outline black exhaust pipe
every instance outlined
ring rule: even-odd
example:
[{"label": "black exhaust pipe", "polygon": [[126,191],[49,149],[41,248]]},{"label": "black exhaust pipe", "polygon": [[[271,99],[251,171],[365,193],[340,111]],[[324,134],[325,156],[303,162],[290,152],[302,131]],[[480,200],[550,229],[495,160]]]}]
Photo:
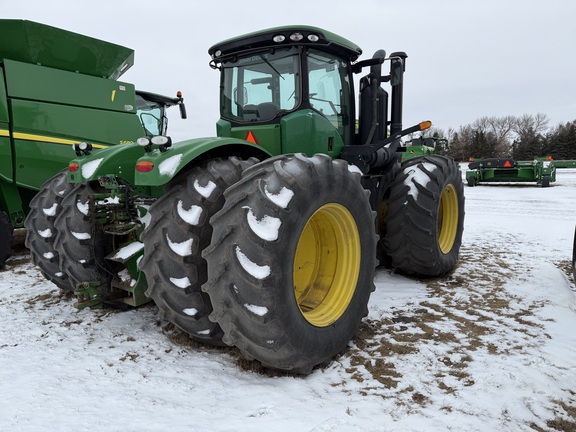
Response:
[{"label": "black exhaust pipe", "polygon": [[390,136],[402,130],[403,95],[403,78],[407,55],[405,52],[395,52],[390,55],[391,62],[390,69],[390,82],[392,87],[391,108],[391,117]]}]

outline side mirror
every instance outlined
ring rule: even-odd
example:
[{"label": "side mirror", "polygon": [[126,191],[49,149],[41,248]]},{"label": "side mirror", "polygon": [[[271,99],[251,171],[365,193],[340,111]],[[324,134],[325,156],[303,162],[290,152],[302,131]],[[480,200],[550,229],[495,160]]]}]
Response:
[{"label": "side mirror", "polygon": [[180,115],[182,119],[186,119],[187,117],[186,106],[185,108],[184,100],[180,91],[178,91],[177,94],[178,104],[180,112]]},{"label": "side mirror", "polygon": [[[248,102],[248,92],[246,87],[242,87],[241,89],[236,88],[235,87],[233,92],[234,94],[234,101],[237,105],[242,106],[246,105]],[[239,94],[240,92],[241,90],[241,94]]]},{"label": "side mirror", "polygon": [[182,119],[186,119],[187,118],[187,114],[185,105],[182,101],[179,105],[180,115]]}]

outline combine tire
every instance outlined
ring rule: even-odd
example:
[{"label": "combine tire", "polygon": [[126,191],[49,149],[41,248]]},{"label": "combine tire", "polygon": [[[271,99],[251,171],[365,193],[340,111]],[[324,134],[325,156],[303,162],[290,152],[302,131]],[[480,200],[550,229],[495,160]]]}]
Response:
[{"label": "combine tire", "polygon": [[549,187],[550,183],[550,176],[546,175],[542,177],[542,180],[541,187]]},{"label": "combine tire", "polygon": [[98,281],[105,285],[109,285],[113,275],[113,271],[106,262],[105,257],[113,250],[111,236],[106,235],[92,219],[89,211],[90,197],[96,193],[97,186],[88,183],[79,185],[66,195],[62,201],[62,208],[54,224],[57,232],[54,247],[59,256],[60,267],[68,276],[72,287],[76,287],[80,283]]},{"label": "combine tire", "polygon": [[206,261],[202,258],[201,253],[210,243],[212,235],[212,228],[208,221],[224,204],[224,190],[239,180],[244,169],[250,165],[255,164],[256,160],[245,161],[235,158],[223,160],[219,159],[208,161],[182,174],[169,185],[165,195],[150,207],[151,222],[142,235],[142,240],[145,245],[145,254],[140,266],[145,273],[148,284],[147,296],[153,299],[160,311],[160,315],[187,333],[195,340],[215,345],[225,345],[222,341],[222,332],[219,326],[207,319],[212,310],[209,296],[201,290],[201,285],[207,281]]},{"label": "combine tire", "polygon": [[4,267],[6,260],[12,256],[13,252],[12,248],[14,241],[13,232],[13,228],[9,220],[8,215],[4,211],[0,211],[0,268]]},{"label": "combine tire", "polygon": [[25,221],[26,235],[26,245],[30,250],[32,262],[39,267],[44,277],[52,282],[62,289],[72,292],[73,288],[66,273],[60,269],[58,252],[53,248],[57,232],[54,223],[61,210],[61,203],[63,199],[73,188],[72,184],[67,183],[66,176],[66,171],[61,171],[43,184],[40,190],[30,202],[30,210]]},{"label": "combine tire", "polygon": [[388,204],[387,227],[384,241],[386,250],[391,259],[393,267],[404,273],[427,277],[441,276],[453,268],[457,260],[462,238],[464,215],[464,199],[462,179],[458,165],[450,158],[442,156],[427,156],[413,159],[402,165],[391,186]]},{"label": "combine tire", "polygon": [[467,185],[470,187],[474,187],[476,185],[475,178],[473,177],[468,177],[467,180]]},{"label": "combine tire", "polygon": [[246,169],[242,179],[225,192],[226,201],[223,208],[210,221],[214,229],[212,243],[202,254],[207,259],[209,280],[202,288],[209,295],[214,310],[209,319],[219,324],[224,332],[223,342],[238,347],[246,358],[259,360],[265,367],[307,375],[317,365],[326,363],[343,350],[354,335],[367,311],[369,297],[374,288],[373,280],[376,263],[375,215],[370,208],[368,192],[362,188],[358,174],[349,172],[346,162],[319,155],[309,158],[302,155],[282,155]]}]

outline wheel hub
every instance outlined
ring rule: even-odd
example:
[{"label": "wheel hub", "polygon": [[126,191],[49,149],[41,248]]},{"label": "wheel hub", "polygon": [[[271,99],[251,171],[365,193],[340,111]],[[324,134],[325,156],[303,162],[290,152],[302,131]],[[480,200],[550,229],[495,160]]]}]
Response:
[{"label": "wheel hub", "polygon": [[309,219],[301,234],[296,251],[293,271],[294,291],[297,304],[304,317],[309,323],[318,327],[326,327],[340,318],[347,308],[355,292],[361,260],[361,245],[357,226],[352,214],[340,204],[330,203],[319,208]]},{"label": "wheel hub", "polygon": [[456,191],[453,185],[449,184],[443,190],[438,211],[438,241],[440,249],[444,254],[448,254],[453,248],[456,237],[458,225],[458,199]]}]

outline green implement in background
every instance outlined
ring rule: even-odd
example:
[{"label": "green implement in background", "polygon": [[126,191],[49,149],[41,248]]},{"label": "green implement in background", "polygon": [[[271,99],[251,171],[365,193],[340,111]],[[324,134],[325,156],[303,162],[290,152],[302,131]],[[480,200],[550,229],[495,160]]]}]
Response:
[{"label": "green implement in background", "polygon": [[466,174],[466,179],[468,186],[476,186],[484,183],[507,182],[534,182],[543,187],[548,187],[551,183],[556,181],[556,167],[552,161],[541,158],[534,159],[533,161],[515,161],[511,158],[488,158],[470,162]]}]

